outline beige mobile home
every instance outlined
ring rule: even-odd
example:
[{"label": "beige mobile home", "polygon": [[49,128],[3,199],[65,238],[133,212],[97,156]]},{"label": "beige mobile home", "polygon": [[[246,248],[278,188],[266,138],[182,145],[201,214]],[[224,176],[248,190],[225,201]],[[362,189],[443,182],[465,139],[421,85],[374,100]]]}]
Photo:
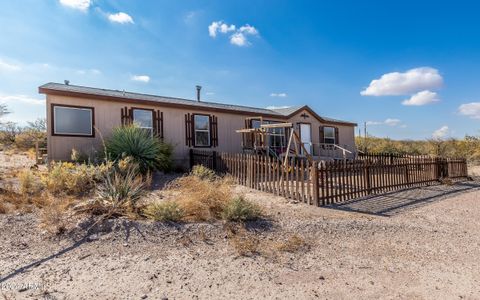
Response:
[{"label": "beige mobile home", "polygon": [[[228,152],[239,153],[249,148],[249,142],[243,134],[235,133],[237,129],[257,126],[258,121],[274,123],[279,122],[289,122],[293,123],[306,150],[315,158],[336,157],[342,153],[355,154],[354,131],[356,124],[349,122],[325,117],[316,113],[307,106],[292,107],[280,109],[268,109],[201,101],[199,96],[197,101],[177,98],[151,95],[56,83],[49,83],[39,87],[39,92],[46,95],[48,141],[48,160],[70,160],[72,149],[88,154],[101,149],[102,138],[108,138],[114,127],[133,122],[146,129],[174,146],[174,157],[176,164],[185,166],[188,162],[188,151],[192,148],[197,148]],[[285,130],[278,130],[266,142],[278,150],[284,149],[288,138]]]}]

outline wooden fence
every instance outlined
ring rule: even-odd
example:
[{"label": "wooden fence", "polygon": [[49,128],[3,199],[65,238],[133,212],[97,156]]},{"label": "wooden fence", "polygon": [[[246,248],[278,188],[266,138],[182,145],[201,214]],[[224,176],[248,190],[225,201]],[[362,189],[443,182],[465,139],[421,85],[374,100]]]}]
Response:
[{"label": "wooden fence", "polygon": [[468,177],[466,160],[462,159],[433,158],[424,156],[380,157],[364,157],[354,160],[323,162],[315,162],[311,163],[306,160],[290,160],[287,167],[274,158],[250,154],[239,154],[192,150],[190,152],[191,167],[198,164],[203,165],[221,173],[228,173],[241,185],[293,199],[310,204],[320,206],[349,200],[406,188],[422,186],[436,183],[446,178],[464,178]]}]

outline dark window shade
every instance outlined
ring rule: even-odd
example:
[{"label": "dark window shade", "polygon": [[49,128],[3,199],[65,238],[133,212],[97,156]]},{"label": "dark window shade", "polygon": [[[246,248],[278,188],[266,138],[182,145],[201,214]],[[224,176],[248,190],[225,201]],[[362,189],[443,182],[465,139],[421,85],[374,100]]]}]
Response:
[{"label": "dark window shade", "polygon": [[93,136],[93,113],[92,109],[88,108],[79,108],[59,106],[53,106],[54,114],[53,113],[54,121],[54,134],[63,135],[74,135]]}]

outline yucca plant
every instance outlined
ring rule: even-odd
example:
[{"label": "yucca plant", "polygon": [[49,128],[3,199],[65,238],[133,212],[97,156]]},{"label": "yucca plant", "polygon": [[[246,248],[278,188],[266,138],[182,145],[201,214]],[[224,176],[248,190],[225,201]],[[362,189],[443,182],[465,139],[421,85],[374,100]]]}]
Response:
[{"label": "yucca plant", "polygon": [[156,137],[153,136],[147,131],[134,125],[115,127],[111,136],[105,143],[106,151],[111,159],[117,160],[130,156],[139,167],[139,171],[143,174],[153,170],[160,170],[167,171],[171,169],[172,163],[172,157],[173,147],[169,144],[161,141]]},{"label": "yucca plant", "polygon": [[106,174],[105,178],[102,184],[99,185],[97,191],[97,200],[101,205],[103,207],[110,208],[114,211],[117,210],[121,211],[135,208],[137,203],[146,193],[146,184],[142,177],[138,175],[136,169],[132,167],[127,170],[123,173],[116,171]]}]

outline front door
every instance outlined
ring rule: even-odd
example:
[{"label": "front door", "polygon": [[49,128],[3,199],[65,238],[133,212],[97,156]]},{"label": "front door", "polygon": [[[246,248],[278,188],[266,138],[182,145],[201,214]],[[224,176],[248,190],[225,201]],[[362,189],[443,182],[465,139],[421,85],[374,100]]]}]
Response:
[{"label": "front door", "polygon": [[[309,155],[310,154],[312,153],[312,149],[311,130],[311,124],[307,124],[301,123],[300,126],[300,136],[301,142]],[[304,156],[305,154],[303,148],[302,147],[301,152]]]}]

